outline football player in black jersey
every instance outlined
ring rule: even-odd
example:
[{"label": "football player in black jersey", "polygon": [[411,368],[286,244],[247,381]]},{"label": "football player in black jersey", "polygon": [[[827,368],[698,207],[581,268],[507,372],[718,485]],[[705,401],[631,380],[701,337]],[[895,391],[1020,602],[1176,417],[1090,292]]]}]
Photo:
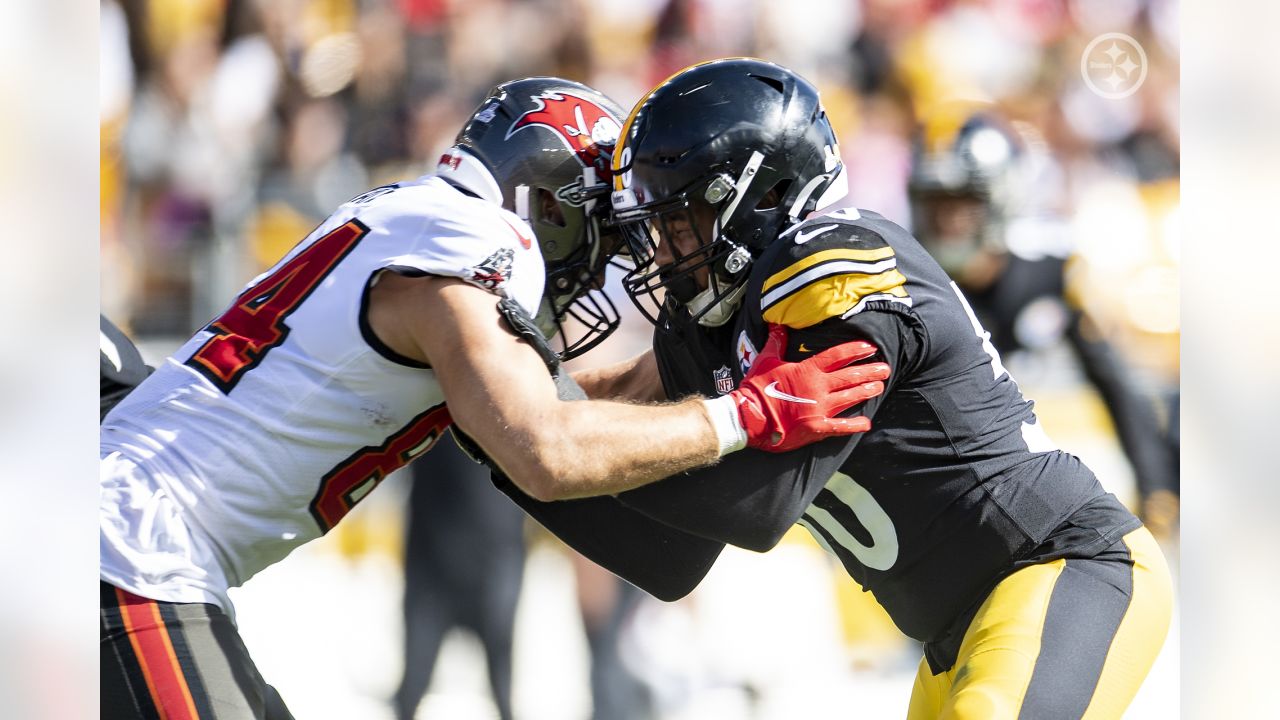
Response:
[{"label": "football player in black jersey", "polygon": [[615,367],[574,376],[590,397],[660,398],[726,393],[758,359],[777,325],[789,329],[784,357],[801,358],[855,338],[872,342],[893,370],[884,394],[853,409],[872,420],[871,431],[780,454],[738,452],[713,466],[609,498],[539,504],[500,484],[538,519],[582,552],[660,597],[677,597],[698,583],[725,542],[759,551],[770,549],[796,522],[804,526],[925,650],[910,703],[908,718],[1120,717],[1157,656],[1170,623],[1172,588],[1164,558],[1152,536],[1079,459],[1053,446],[959,289],[908,232],[874,212],[851,209],[811,216],[845,194],[837,142],[814,87],[790,71],[768,62],[738,58],[707,62],[679,72],[647,94],[630,113],[615,153],[613,205],[635,265],[623,285],[655,326],[653,351]]},{"label": "football player in black jersey", "polygon": [[908,190],[911,201],[913,234],[960,286],[997,350],[1007,357],[1011,352],[1044,348],[1065,339],[1074,352],[1087,379],[1096,388],[1114,422],[1117,436],[1133,468],[1144,522],[1159,536],[1169,536],[1177,522],[1179,501],[1177,447],[1158,419],[1152,399],[1134,389],[1132,369],[1067,291],[1065,232],[1051,216],[1055,183],[1045,141],[1032,130],[1007,121],[994,107],[973,103],[946,103],[926,116],[916,139]]}]

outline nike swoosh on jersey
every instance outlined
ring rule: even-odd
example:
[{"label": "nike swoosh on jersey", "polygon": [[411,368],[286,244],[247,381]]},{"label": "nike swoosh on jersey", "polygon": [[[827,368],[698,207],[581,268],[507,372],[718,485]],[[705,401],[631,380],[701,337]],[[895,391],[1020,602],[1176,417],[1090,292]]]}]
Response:
[{"label": "nike swoosh on jersey", "polygon": [[837,225],[827,225],[812,230],[808,232],[797,232],[795,239],[795,244],[800,245],[804,244],[818,235],[822,234],[838,227]]},{"label": "nike swoosh on jersey", "polygon": [[797,349],[800,353],[809,353],[813,351],[806,347],[805,343],[802,342]]},{"label": "nike swoosh on jersey", "polygon": [[786,401],[807,404],[816,404],[817,400],[803,398],[788,394],[777,389],[778,381],[774,381],[764,388],[764,393],[769,396]]}]

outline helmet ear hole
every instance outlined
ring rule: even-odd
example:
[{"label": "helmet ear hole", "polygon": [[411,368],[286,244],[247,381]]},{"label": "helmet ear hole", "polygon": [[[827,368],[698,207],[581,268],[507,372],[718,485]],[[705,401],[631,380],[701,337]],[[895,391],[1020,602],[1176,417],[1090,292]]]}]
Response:
[{"label": "helmet ear hole", "polygon": [[754,208],[759,211],[771,210],[776,208],[781,204],[782,200],[786,195],[792,182],[791,178],[782,178],[773,187],[768,190]]},{"label": "helmet ear hole", "polygon": [[567,222],[557,197],[550,191],[544,188],[536,188],[536,206],[538,210],[538,220],[542,223],[561,228],[566,227]]}]

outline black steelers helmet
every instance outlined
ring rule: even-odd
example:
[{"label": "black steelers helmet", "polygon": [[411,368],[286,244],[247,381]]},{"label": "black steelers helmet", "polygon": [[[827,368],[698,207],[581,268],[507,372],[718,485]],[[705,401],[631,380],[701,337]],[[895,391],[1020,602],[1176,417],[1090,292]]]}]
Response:
[{"label": "black steelers helmet", "polygon": [[601,273],[621,243],[605,226],[609,210],[611,158],[623,115],[620,107],[604,95],[583,84],[555,77],[534,77],[507,82],[494,87],[457,135],[454,145],[442,155],[436,174],[517,214],[531,225],[540,246],[547,272],[543,301],[535,320],[546,337],[560,336],[561,359],[570,359],[594,347],[619,326],[617,309],[600,287]]},{"label": "black steelers helmet", "polygon": [[968,261],[980,253],[1002,253],[1005,248],[1005,233],[1021,178],[1019,173],[1026,153],[1022,139],[1013,127],[991,107],[958,103],[938,108],[925,119],[915,139],[908,188],[911,209],[913,234],[950,274],[961,273]]},{"label": "black steelers helmet", "polygon": [[[726,323],[739,301],[751,263],[787,225],[845,196],[847,187],[835,134],[813,85],[785,67],[757,59],[728,58],[691,66],[658,85],[631,111],[614,154],[612,203],[615,223],[624,236],[636,267],[624,279],[624,287],[642,313],[656,324],[660,308],[672,312],[682,309],[706,326]],[[656,243],[682,219],[697,232],[697,248],[682,255],[672,247],[673,262],[655,263]],[[706,274],[708,287],[701,289],[694,278]],[[694,218],[711,227],[706,238]]]}]

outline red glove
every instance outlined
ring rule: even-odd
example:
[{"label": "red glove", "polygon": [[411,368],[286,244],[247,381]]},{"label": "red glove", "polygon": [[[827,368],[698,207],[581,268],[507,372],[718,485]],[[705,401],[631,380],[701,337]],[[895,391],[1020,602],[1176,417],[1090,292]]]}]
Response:
[{"label": "red glove", "polygon": [[729,394],[736,404],[748,446],[773,452],[785,452],[827,437],[865,432],[872,426],[866,417],[838,418],[837,414],[884,392],[883,381],[890,376],[890,367],[883,362],[854,365],[849,363],[868,358],[877,352],[877,347],[862,341],[853,341],[830,348],[802,361],[791,363],[782,359],[788,331],[783,325],[771,325],[768,341],[738,389]]}]

